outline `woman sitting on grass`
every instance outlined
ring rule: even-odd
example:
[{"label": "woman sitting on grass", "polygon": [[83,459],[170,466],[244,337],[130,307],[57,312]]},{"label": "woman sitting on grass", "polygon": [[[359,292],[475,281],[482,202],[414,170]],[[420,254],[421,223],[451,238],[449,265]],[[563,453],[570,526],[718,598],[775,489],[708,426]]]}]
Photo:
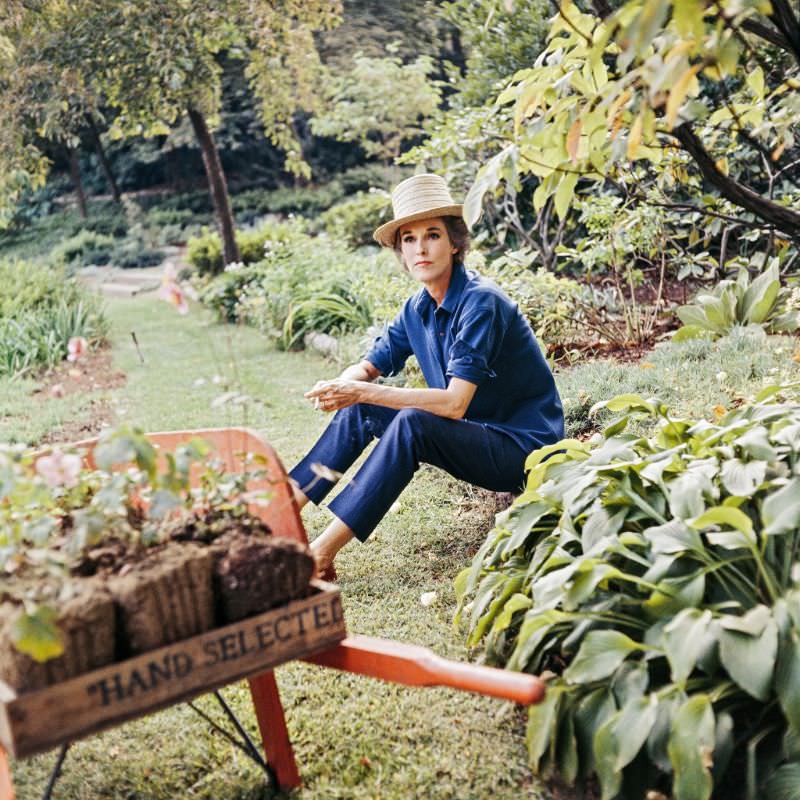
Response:
[{"label": "woman sitting on grass", "polygon": [[[444,179],[428,174],[411,177],[398,185],[392,195],[394,219],[376,229],[374,237],[382,246],[394,248],[408,273],[423,285],[406,303],[361,362],[345,369],[338,379],[318,383],[305,395],[324,411],[337,413],[306,457],[290,473],[298,504],[320,503],[333,486],[333,480],[351,466],[373,438],[379,442],[353,478],[328,506],[336,518],[311,545],[321,577],[332,578],[335,554],[354,537],[364,542],[398,497],[422,462],[441,467],[454,477],[493,491],[517,492],[524,484],[524,463],[530,451],[563,438],[563,412],[554,380],[529,325],[516,306],[495,284],[464,268],[463,260],[470,242],[460,205],[454,204]],[[417,358],[429,389],[400,388],[373,383],[378,377],[398,374],[411,354]]]}]

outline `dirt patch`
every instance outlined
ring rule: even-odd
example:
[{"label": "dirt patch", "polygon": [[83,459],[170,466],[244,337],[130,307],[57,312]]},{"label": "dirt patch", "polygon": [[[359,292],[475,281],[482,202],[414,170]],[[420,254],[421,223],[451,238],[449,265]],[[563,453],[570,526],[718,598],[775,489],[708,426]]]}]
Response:
[{"label": "dirt patch", "polygon": [[34,393],[34,397],[56,397],[118,388],[126,383],[125,373],[113,369],[111,349],[108,345],[91,351],[74,363],[65,360],[60,364],[39,376],[40,387]]},{"label": "dirt patch", "polygon": [[[91,394],[119,388],[126,383],[126,374],[113,368],[111,348],[106,346],[90,352],[75,363],[65,361],[40,376],[38,389],[32,394],[35,401],[78,394]],[[113,421],[113,414],[110,402],[104,398],[90,398],[80,418],[65,421],[61,427],[50,432],[43,437],[39,444],[49,444],[74,441],[93,436]]]}]

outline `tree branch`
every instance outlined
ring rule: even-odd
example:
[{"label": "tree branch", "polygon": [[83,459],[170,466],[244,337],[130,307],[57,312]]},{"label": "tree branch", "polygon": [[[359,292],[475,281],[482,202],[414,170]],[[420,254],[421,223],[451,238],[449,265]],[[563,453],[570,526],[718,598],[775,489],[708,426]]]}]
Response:
[{"label": "tree branch", "polygon": [[786,233],[795,240],[800,240],[800,213],[765,198],[721,172],[688,121],[674,128],[671,133],[680,143],[696,163],[704,179],[714,186],[721,195],[736,205],[754,214],[761,219]]},{"label": "tree branch", "polygon": [[771,0],[771,12],[767,15],[771,21],[785,38],[787,42],[789,53],[790,51],[800,66],[800,25],[798,22],[798,18],[787,0]]},{"label": "tree branch", "polygon": [[741,22],[741,28],[745,31],[755,35],[774,45],[779,47],[784,50],[791,53],[792,49],[789,42],[781,32],[770,26],[751,18],[747,18]]}]

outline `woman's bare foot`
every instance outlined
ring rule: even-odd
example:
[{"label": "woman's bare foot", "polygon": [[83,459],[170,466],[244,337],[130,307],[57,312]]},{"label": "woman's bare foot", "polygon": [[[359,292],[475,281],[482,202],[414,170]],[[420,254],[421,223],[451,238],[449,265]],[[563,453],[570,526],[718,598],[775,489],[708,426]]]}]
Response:
[{"label": "woman's bare foot", "polygon": [[329,580],[335,578],[334,559],[341,548],[354,538],[353,532],[339,518],[334,518],[333,522],[310,545],[311,553],[315,560],[317,576],[324,580]]}]

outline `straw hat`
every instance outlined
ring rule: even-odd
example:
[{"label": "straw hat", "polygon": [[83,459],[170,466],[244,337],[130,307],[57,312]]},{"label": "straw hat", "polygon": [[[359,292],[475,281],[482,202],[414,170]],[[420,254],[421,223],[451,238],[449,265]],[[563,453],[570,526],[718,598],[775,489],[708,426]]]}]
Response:
[{"label": "straw hat", "polygon": [[410,177],[398,184],[392,193],[392,202],[394,219],[382,225],[375,230],[373,238],[384,247],[393,247],[396,232],[403,224],[417,220],[435,217],[452,216],[462,217],[462,205],[454,203],[447,185],[443,178],[434,174],[421,174]]}]

